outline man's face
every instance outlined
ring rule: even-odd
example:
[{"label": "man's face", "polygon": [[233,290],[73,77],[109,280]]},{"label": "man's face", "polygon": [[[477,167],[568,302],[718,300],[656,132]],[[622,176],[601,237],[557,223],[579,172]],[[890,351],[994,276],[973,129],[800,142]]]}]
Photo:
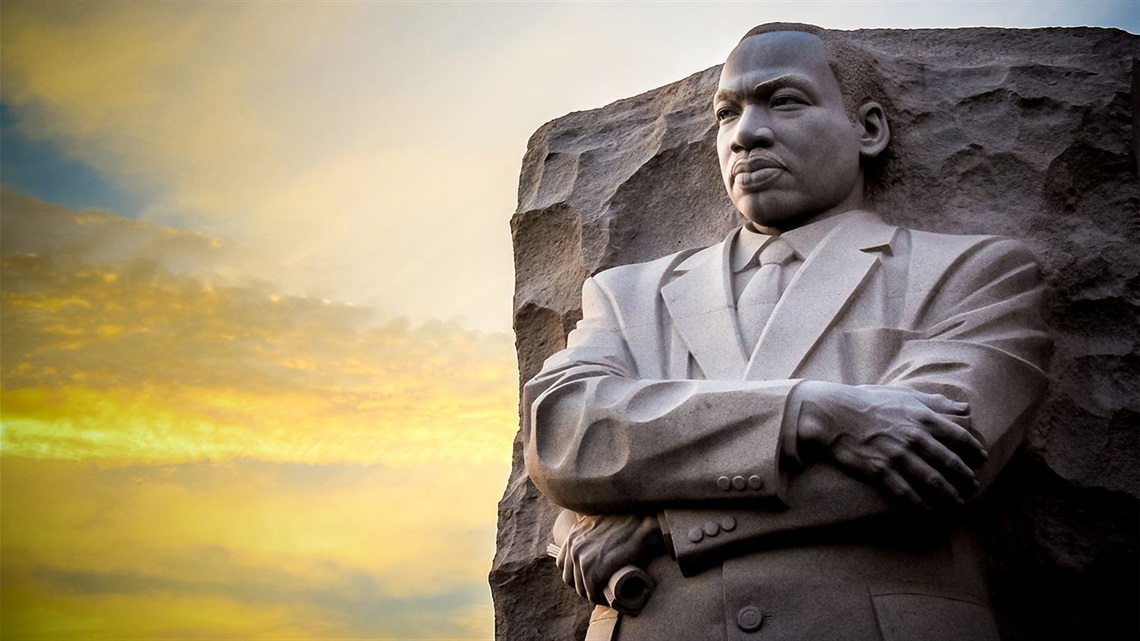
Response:
[{"label": "man's face", "polygon": [[860,130],[848,119],[839,85],[827,62],[822,42],[812,34],[797,32],[772,32],[746,38],[733,50],[723,68],[713,107],[719,124],[717,143],[722,175],[732,203],[756,228],[791,229],[817,217],[862,206],[862,173],[860,165]]}]

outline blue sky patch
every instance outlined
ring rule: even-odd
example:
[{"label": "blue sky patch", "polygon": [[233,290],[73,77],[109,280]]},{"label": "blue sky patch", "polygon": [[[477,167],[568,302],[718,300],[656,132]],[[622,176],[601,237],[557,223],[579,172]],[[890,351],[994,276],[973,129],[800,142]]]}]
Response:
[{"label": "blue sky patch", "polygon": [[0,102],[0,182],[30,196],[76,210],[103,209],[136,218],[147,200],[120,187],[99,171],[83,162],[67,156],[53,141],[31,138],[21,131],[16,117],[6,103]]}]

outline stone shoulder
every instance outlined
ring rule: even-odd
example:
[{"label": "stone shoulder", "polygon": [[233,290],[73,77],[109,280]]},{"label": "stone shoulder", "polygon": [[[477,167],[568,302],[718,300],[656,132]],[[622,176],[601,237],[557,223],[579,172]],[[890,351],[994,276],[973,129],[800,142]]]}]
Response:
[{"label": "stone shoulder", "polygon": [[684,250],[650,261],[621,265],[604,270],[594,275],[593,279],[606,292],[612,294],[629,290],[645,291],[645,286],[651,284],[658,286],[668,281],[674,273],[685,264],[700,263],[704,258],[714,257],[724,241],[710,246]]}]

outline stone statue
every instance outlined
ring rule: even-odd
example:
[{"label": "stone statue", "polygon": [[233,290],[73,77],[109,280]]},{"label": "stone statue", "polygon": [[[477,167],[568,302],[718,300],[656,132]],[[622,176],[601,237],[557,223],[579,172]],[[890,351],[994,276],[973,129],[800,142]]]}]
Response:
[{"label": "stone statue", "polygon": [[[1022,244],[999,237],[937,234],[894,227],[865,208],[865,191],[890,140],[887,107],[875,77],[874,60],[838,34],[803,25],[774,24],[752,29],[729,56],[713,100],[721,175],[744,224],[716,245],[604,271],[586,280],[582,292],[583,317],[561,350],[524,386],[523,449],[528,473],[542,494],[565,509],[555,552],[562,578],[581,595],[597,604],[587,639],[643,640],[848,639],[996,640],[997,631],[963,506],[988,486],[1019,444],[1049,382],[1044,371],[1052,345],[1040,313],[1044,291],[1034,258]],[[645,571],[651,591],[641,610],[619,614],[607,606],[610,577],[630,565]]]}]

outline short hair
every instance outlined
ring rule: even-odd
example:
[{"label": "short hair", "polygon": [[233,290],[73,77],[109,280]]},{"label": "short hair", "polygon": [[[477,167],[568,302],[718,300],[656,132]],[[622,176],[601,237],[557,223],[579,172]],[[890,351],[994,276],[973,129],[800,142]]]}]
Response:
[{"label": "short hair", "polygon": [[[871,101],[879,103],[889,120],[893,109],[892,101],[884,89],[884,83],[880,73],[878,59],[866,48],[854,42],[844,32],[830,31],[811,24],[775,22],[762,24],[751,29],[741,38],[741,42],[750,37],[772,32],[802,32],[814,35],[821,40],[829,66],[839,85],[848,117],[854,124],[860,106]],[[874,158],[863,158],[861,162],[865,177],[865,196],[873,203],[886,189],[891,180],[890,176],[893,158],[897,155],[897,144],[892,144]]]},{"label": "short hair", "polygon": [[854,120],[859,107],[869,101],[879,102],[886,110],[889,102],[883,90],[881,77],[878,71],[878,61],[868,50],[854,43],[841,32],[830,31],[810,24],[774,22],[760,25],[747,32],[741,40],[766,33],[788,31],[809,33],[819,38],[823,44],[827,60],[841,90],[845,109],[849,117]]}]

